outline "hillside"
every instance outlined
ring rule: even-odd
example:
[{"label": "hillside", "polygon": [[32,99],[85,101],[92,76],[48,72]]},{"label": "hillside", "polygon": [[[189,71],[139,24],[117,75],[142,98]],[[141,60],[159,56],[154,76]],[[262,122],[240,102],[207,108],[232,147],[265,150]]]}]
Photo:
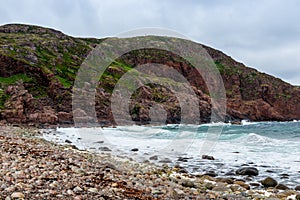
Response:
[{"label": "hillside", "polygon": [[[85,38],[74,38],[55,30],[29,25],[11,24],[0,27],[0,120],[6,123],[39,124],[72,124],[72,88],[78,69],[87,56],[103,39]],[[300,119],[300,89],[279,79],[245,66],[219,51],[202,45],[210,55],[220,71],[226,91],[227,103],[227,120],[234,120],[249,119],[255,121],[277,120],[276,121]],[[181,73],[191,84],[199,99],[200,115],[200,122],[208,122],[211,114],[211,100],[205,83],[200,75],[195,75],[195,69],[188,62],[177,56],[170,53],[151,49],[144,49],[130,52],[115,60],[105,72],[99,81],[97,90],[95,104],[98,121],[103,125],[114,124],[110,106],[110,99],[114,86],[124,74],[139,64],[156,63],[168,65]],[[158,85],[151,84],[138,89],[132,97],[130,108],[132,119],[138,123],[149,123],[149,110],[153,102],[161,104],[167,112],[167,123],[179,123],[181,110],[177,99],[171,91]],[[201,45],[190,41],[195,49]],[[151,39],[155,36],[147,36],[140,39]]]}]

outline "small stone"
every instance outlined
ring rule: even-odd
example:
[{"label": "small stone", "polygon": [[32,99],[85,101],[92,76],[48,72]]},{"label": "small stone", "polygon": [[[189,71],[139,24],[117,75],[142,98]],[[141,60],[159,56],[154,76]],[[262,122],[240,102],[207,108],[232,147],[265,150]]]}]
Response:
[{"label": "small stone", "polygon": [[107,147],[99,147],[99,150],[104,151],[113,151]]},{"label": "small stone", "polygon": [[300,185],[298,186],[296,186],[295,189],[296,191],[300,191]]},{"label": "small stone", "polygon": [[136,152],[140,150],[138,148],[134,148],[130,150],[134,152]]},{"label": "small stone", "polygon": [[187,175],[188,171],[185,169],[180,169],[179,168],[178,173],[186,173]]},{"label": "small stone", "polygon": [[102,141],[97,141],[94,143],[99,144],[103,144],[105,142],[101,140]]},{"label": "small stone", "polygon": [[225,186],[217,186],[212,189],[213,191],[224,192],[232,192],[230,188]]},{"label": "small stone", "polygon": [[88,192],[94,193],[98,193],[98,189],[96,188],[90,188],[89,187]]},{"label": "small stone", "polygon": [[188,162],[188,158],[184,157],[178,157],[177,161],[182,162]]},{"label": "small stone", "polygon": [[117,169],[116,166],[111,163],[106,163],[104,164],[106,168],[109,168],[115,170]]},{"label": "small stone", "polygon": [[69,144],[73,142],[71,141],[67,139],[66,138],[65,143],[69,143]]},{"label": "small stone", "polygon": [[276,180],[270,177],[268,177],[263,180],[261,182],[264,187],[275,187],[278,183]]},{"label": "small stone", "polygon": [[117,187],[118,185],[118,183],[112,183],[111,187],[112,186],[113,187]]},{"label": "small stone", "polygon": [[159,195],[163,194],[163,192],[159,190],[152,190],[151,194],[152,193],[154,195]]},{"label": "small stone", "polygon": [[25,198],[25,195],[23,193],[19,192],[16,192],[12,193],[11,197],[14,198]]},{"label": "small stone", "polygon": [[203,174],[211,177],[216,177],[218,174],[217,173],[213,171],[210,171]]},{"label": "small stone", "polygon": [[218,182],[228,183],[229,184],[233,184],[233,182],[234,182],[232,178],[217,178]]},{"label": "small stone", "polygon": [[73,195],[75,193],[73,191],[69,189],[68,191],[67,189],[67,194],[69,195]]},{"label": "small stone", "polygon": [[75,192],[80,192],[84,190],[78,186],[77,186],[72,190]]},{"label": "small stone", "polygon": [[179,195],[184,195],[185,193],[185,192],[177,188],[175,188],[174,191]]},{"label": "small stone", "polygon": [[182,182],[182,186],[186,187],[190,187],[191,188],[195,187],[195,184],[191,181],[187,180]]},{"label": "small stone", "polygon": [[161,160],[160,159],[159,163],[171,163],[172,162],[169,158],[165,158]]},{"label": "small stone", "polygon": [[81,200],[83,199],[79,196],[76,196],[75,195],[74,200]]},{"label": "small stone", "polygon": [[208,190],[212,190],[212,188],[216,187],[214,186],[216,185],[210,182],[205,182],[203,185],[203,187],[207,188]]},{"label": "small stone", "polygon": [[297,194],[295,198],[296,200],[300,200],[300,194]]},{"label": "small stone", "polygon": [[250,189],[250,186],[244,182],[242,181],[235,181],[234,184],[240,185],[242,187],[248,190]]}]

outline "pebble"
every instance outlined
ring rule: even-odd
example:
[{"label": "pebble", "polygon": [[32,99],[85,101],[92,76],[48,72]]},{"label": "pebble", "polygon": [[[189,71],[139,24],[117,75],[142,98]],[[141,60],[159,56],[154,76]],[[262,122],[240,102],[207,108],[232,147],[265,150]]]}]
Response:
[{"label": "pebble", "polygon": [[77,186],[72,190],[75,192],[80,192],[84,190],[80,187],[78,186]]},{"label": "pebble", "polygon": [[22,198],[20,199],[25,198],[25,195],[23,193],[19,192],[15,192],[13,193],[12,193],[11,197],[14,198]]},{"label": "pebble", "polygon": [[114,187],[118,187],[118,183],[112,183],[112,185],[110,186]]},{"label": "pebble", "polygon": [[[99,154],[91,153],[74,149],[64,146],[54,145],[37,138],[26,138],[11,134],[14,129],[10,127],[7,129],[0,127],[0,136],[1,144],[0,153],[1,157],[0,174],[2,178],[0,181],[0,194],[3,196],[8,196],[6,200],[18,198],[12,195],[20,195],[20,199],[24,198],[33,199],[67,199],[71,197],[76,200],[91,199],[130,199],[125,194],[130,194],[141,199],[216,199],[265,199],[276,198],[287,199],[288,196],[295,200],[298,193],[294,190],[281,190],[282,186],[279,183],[276,188],[262,189],[260,183],[252,183],[245,177],[242,179],[235,179],[235,172],[231,177],[219,178],[200,174],[195,176],[190,174],[179,165],[173,168],[169,168],[167,164],[163,164],[163,167],[157,167],[153,165],[138,163],[123,157],[115,157],[106,152],[102,152]],[[158,160],[158,156],[152,156],[148,160]],[[189,158],[182,157],[181,165]],[[251,187],[249,185],[257,187],[258,189],[246,190]],[[212,173],[214,169],[208,169],[208,173]],[[206,167],[205,166],[196,166],[200,169]],[[14,128],[19,131],[23,129],[18,128]],[[220,176],[226,172],[221,172]],[[24,193],[20,192],[21,189]]]},{"label": "pebble", "polygon": [[244,182],[242,181],[235,181],[234,184],[240,185],[242,187],[248,190],[250,189],[250,186]]},{"label": "pebble", "polygon": [[96,188],[90,188],[89,187],[88,192],[94,193],[98,193],[98,189]]}]

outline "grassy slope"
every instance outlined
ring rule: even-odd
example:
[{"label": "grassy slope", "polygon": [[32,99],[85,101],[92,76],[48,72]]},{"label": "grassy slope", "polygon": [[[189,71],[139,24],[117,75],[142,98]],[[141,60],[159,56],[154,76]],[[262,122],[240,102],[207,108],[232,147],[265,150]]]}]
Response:
[{"label": "grassy slope", "polygon": [[[65,89],[70,90],[75,79],[77,70],[90,51],[103,40],[99,39],[88,38],[76,38],[65,35],[58,31],[35,26],[23,25],[6,25],[0,27],[0,54],[21,62],[25,65],[35,68],[40,68],[45,76],[51,80],[49,81],[59,82]],[[263,85],[270,85],[273,87],[284,86],[284,91],[279,91],[276,98],[287,99],[291,98],[291,94],[295,88],[286,83],[281,80],[259,72],[255,69],[247,68],[242,64],[235,61],[221,52],[207,47],[205,47],[214,60],[224,80],[227,97],[232,98],[236,97],[234,92],[237,86],[243,99],[249,101],[260,98],[258,91],[252,88],[259,88]],[[49,85],[41,84],[41,80],[34,74],[26,71],[23,73],[14,73],[10,76],[2,77],[0,72],[0,109],[3,108],[4,104],[8,97],[4,92],[7,86],[21,81],[28,84],[28,90],[37,98],[47,96],[48,88]],[[106,91],[111,93],[115,84],[121,76],[133,67],[135,63],[129,63],[119,59],[112,63],[101,78],[100,86]],[[159,52],[155,55],[148,55],[146,50],[138,52],[134,51],[130,55],[136,58],[143,57],[147,59],[163,59],[167,60],[164,55]],[[233,76],[237,76],[241,81],[239,86],[232,82]],[[183,61],[179,58],[176,58],[172,57],[174,63]],[[152,39],[150,36],[142,39]]]}]

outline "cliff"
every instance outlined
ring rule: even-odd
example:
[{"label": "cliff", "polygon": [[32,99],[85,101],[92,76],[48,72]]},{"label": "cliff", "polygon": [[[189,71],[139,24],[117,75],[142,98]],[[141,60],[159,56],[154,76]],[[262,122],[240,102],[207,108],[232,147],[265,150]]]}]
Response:
[{"label": "cliff", "polygon": [[[10,24],[0,27],[0,120],[6,123],[31,124],[73,124],[72,103],[72,89],[78,69],[87,56],[104,39],[84,38],[76,38],[68,36],[59,31],[30,25]],[[215,63],[223,79],[227,100],[227,109],[226,120],[235,120],[248,119],[254,121],[263,121],[274,120],[278,121],[300,119],[300,91],[298,87],[289,84],[281,80],[248,67],[234,60],[220,51],[189,41],[196,48],[204,47]],[[150,63],[157,63],[170,66],[179,72],[189,81],[199,100],[200,116],[199,121],[204,123],[209,121],[211,113],[211,99],[203,78],[195,73],[193,66],[183,59],[169,52],[162,52],[151,49],[144,49],[127,53],[111,63],[99,81],[95,98],[95,105],[97,117],[100,124],[106,125],[114,123],[110,105],[110,100],[114,86],[124,74],[138,65]],[[132,97],[130,108],[132,119],[138,123],[149,123],[149,110],[154,102],[161,104],[166,111],[167,123],[179,123],[181,110],[176,95],[166,88],[152,83],[138,89]],[[156,36],[145,36],[149,39]],[[182,40],[175,37],[174,40]]]}]

